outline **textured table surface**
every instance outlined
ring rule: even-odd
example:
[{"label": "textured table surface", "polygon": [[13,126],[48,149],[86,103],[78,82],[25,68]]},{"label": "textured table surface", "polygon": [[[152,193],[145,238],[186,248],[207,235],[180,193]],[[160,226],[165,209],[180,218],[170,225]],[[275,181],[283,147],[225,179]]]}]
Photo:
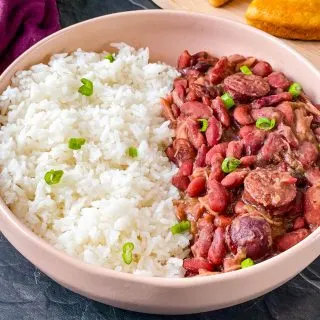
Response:
[{"label": "textured table surface", "polygon": [[[0,233],[0,320],[100,320],[104,319],[117,320],[156,320],[160,319],[203,320],[267,320],[271,319],[282,320],[320,320],[320,258],[312,264],[292,280],[281,287],[262,297],[234,307],[212,312],[186,316],[164,316],[148,315],[125,311],[95,302],[73,293],[54,282],[38,270],[15,250]],[[62,25],[65,26],[97,16],[114,12],[140,9],[157,8],[150,0],[57,0],[61,16]]]}]

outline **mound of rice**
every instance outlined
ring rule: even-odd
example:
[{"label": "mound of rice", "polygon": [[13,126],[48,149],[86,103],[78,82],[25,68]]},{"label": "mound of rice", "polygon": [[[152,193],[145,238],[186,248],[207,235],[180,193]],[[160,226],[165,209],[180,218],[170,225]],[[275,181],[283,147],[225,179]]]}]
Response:
[{"label": "mound of rice", "polygon": [[[12,80],[12,85],[0,96],[1,118],[2,125],[0,133],[0,195],[11,209],[31,230],[57,248],[88,263],[140,275],[174,277],[183,276],[182,260],[188,253],[190,234],[171,235],[170,228],[176,221],[172,200],[180,196],[169,181],[176,170],[164,154],[164,147],[170,143],[173,132],[160,115],[159,99],[170,91],[174,78],[178,75],[176,69],[160,63],[149,63],[149,49],[136,50],[124,44],[116,44],[119,51],[113,63],[104,58],[106,53],[83,52],[79,50],[71,54],[55,54],[47,65],[39,64],[26,71],[18,72]],[[49,186],[44,179],[45,173],[52,169],[65,171],[60,183]],[[94,93],[88,98],[78,93],[81,77],[93,81]],[[134,246],[132,263],[128,265],[122,261],[122,248],[125,242],[132,242]],[[86,138],[86,142],[79,151],[68,149],[68,140],[72,137]],[[138,158],[132,158],[126,154],[129,147],[138,147]]]}]

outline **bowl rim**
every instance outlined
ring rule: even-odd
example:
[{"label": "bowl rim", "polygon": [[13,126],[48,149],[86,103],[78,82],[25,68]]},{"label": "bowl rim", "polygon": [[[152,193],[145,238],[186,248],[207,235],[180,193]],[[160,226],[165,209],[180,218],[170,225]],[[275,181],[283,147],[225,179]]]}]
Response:
[{"label": "bowl rim", "polygon": [[[48,242],[44,240],[34,233],[21,221],[13,213],[7,206],[1,197],[0,200],[0,213],[9,224],[40,249],[49,252],[51,256],[62,261],[70,266],[88,274],[97,276],[117,278],[120,280],[143,284],[154,285],[167,288],[185,288],[191,286],[200,286],[204,284],[208,285],[224,281],[230,281],[240,277],[246,277],[249,275],[261,273],[265,270],[280,264],[290,256],[297,254],[313,243],[318,241],[320,244],[320,227],[298,244],[284,252],[249,268],[237,270],[232,272],[218,274],[210,276],[201,276],[186,278],[174,278],[156,277],[139,275],[117,271],[96,265],[92,265],[69,255],[65,252],[56,248]],[[0,82],[14,68],[16,64],[23,60],[35,50],[43,46],[54,38],[59,37],[70,30],[79,26],[94,23],[101,20],[126,16],[140,16],[142,17],[156,15],[168,15],[182,18],[191,15],[197,18],[219,21],[225,24],[242,29],[246,32],[254,33],[274,43],[279,47],[288,51],[310,68],[320,78],[320,73],[316,67],[307,59],[281,40],[262,31],[245,24],[225,18],[205,14],[173,10],[164,10],[155,9],[151,10],[142,10],[123,12],[100,16],[77,23],[62,29],[48,36],[32,46],[9,65],[0,76]]]}]

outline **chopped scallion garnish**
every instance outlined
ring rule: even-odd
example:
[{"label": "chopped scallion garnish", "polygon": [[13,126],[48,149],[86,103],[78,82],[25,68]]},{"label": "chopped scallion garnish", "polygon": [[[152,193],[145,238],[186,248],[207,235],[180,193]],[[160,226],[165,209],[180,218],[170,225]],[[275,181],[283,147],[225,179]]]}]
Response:
[{"label": "chopped scallion garnish", "polygon": [[252,72],[248,66],[244,65],[240,67],[241,72],[246,75],[251,75],[252,73]]},{"label": "chopped scallion garnish", "polygon": [[109,60],[111,63],[115,61],[115,59],[113,55],[111,54],[107,54],[105,57],[105,59]]},{"label": "chopped scallion garnish", "polygon": [[137,157],[138,155],[138,149],[134,147],[129,147],[127,153],[128,151],[128,155],[133,158]]},{"label": "chopped scallion garnish", "polygon": [[302,90],[302,88],[300,84],[296,82],[292,83],[294,84],[291,84],[288,91],[290,92],[288,93],[291,93],[293,97],[297,97],[301,94]]},{"label": "chopped scallion garnish", "polygon": [[240,164],[241,163],[240,160],[237,159],[232,157],[226,157],[222,163],[221,168],[223,172],[228,173],[229,173],[235,170]]},{"label": "chopped scallion garnish", "polygon": [[235,104],[234,100],[233,99],[230,94],[226,93],[224,93],[221,97],[222,100],[224,104],[227,109],[231,109]]},{"label": "chopped scallion garnish", "polygon": [[123,260],[126,264],[130,264],[132,261],[132,252],[134,248],[134,244],[131,242],[127,242],[123,245],[122,252],[122,256]]},{"label": "chopped scallion garnish", "polygon": [[259,118],[258,118],[256,122],[256,126],[259,130],[260,129],[267,131],[272,130],[275,126],[276,122],[275,119],[271,119],[263,117]]},{"label": "chopped scallion garnish", "polygon": [[68,147],[73,150],[77,150],[81,149],[82,145],[84,145],[86,141],[86,139],[82,138],[70,138],[68,142]]},{"label": "chopped scallion garnish", "polygon": [[64,173],[63,170],[50,170],[45,174],[44,179],[47,184],[50,185],[58,184],[60,181]]},{"label": "chopped scallion garnish", "polygon": [[93,85],[92,81],[89,80],[85,78],[83,78],[80,80],[83,84],[77,91],[83,95],[87,96],[91,96],[93,93]]},{"label": "chopped scallion garnish", "polygon": [[176,224],[171,227],[171,230],[172,234],[177,234],[182,233],[188,230],[190,230],[191,226],[191,225],[190,221],[186,220],[187,221],[181,221],[181,222]]},{"label": "chopped scallion garnish", "polygon": [[242,269],[245,268],[253,266],[255,264],[253,260],[251,258],[247,258],[241,262],[241,267]]},{"label": "chopped scallion garnish", "polygon": [[208,126],[208,120],[206,119],[199,119],[196,121],[200,122],[201,128],[200,126],[200,131],[203,132],[205,132],[207,130]]}]

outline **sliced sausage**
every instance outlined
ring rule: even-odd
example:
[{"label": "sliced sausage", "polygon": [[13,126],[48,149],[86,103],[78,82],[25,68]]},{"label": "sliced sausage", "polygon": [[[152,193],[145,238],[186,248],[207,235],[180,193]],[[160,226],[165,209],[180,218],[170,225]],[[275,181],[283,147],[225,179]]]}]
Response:
[{"label": "sliced sausage", "polygon": [[226,237],[226,241],[231,251],[235,254],[239,249],[243,249],[246,251],[247,257],[254,259],[260,259],[266,256],[269,252],[271,248],[272,244],[271,229],[270,225],[264,218],[259,215],[242,215],[234,219],[231,225],[227,227]]},{"label": "sliced sausage", "polygon": [[277,208],[288,204],[292,202],[296,196],[297,192],[295,184],[297,179],[293,177],[288,173],[270,169],[258,168],[248,174],[244,181],[244,186],[245,190],[256,203],[264,206],[265,207]]},{"label": "sliced sausage", "polygon": [[256,75],[246,75],[241,73],[237,73],[230,76],[224,79],[225,90],[238,101],[246,101],[252,98],[258,98],[266,95],[270,91],[270,87],[267,81],[261,77]]}]

